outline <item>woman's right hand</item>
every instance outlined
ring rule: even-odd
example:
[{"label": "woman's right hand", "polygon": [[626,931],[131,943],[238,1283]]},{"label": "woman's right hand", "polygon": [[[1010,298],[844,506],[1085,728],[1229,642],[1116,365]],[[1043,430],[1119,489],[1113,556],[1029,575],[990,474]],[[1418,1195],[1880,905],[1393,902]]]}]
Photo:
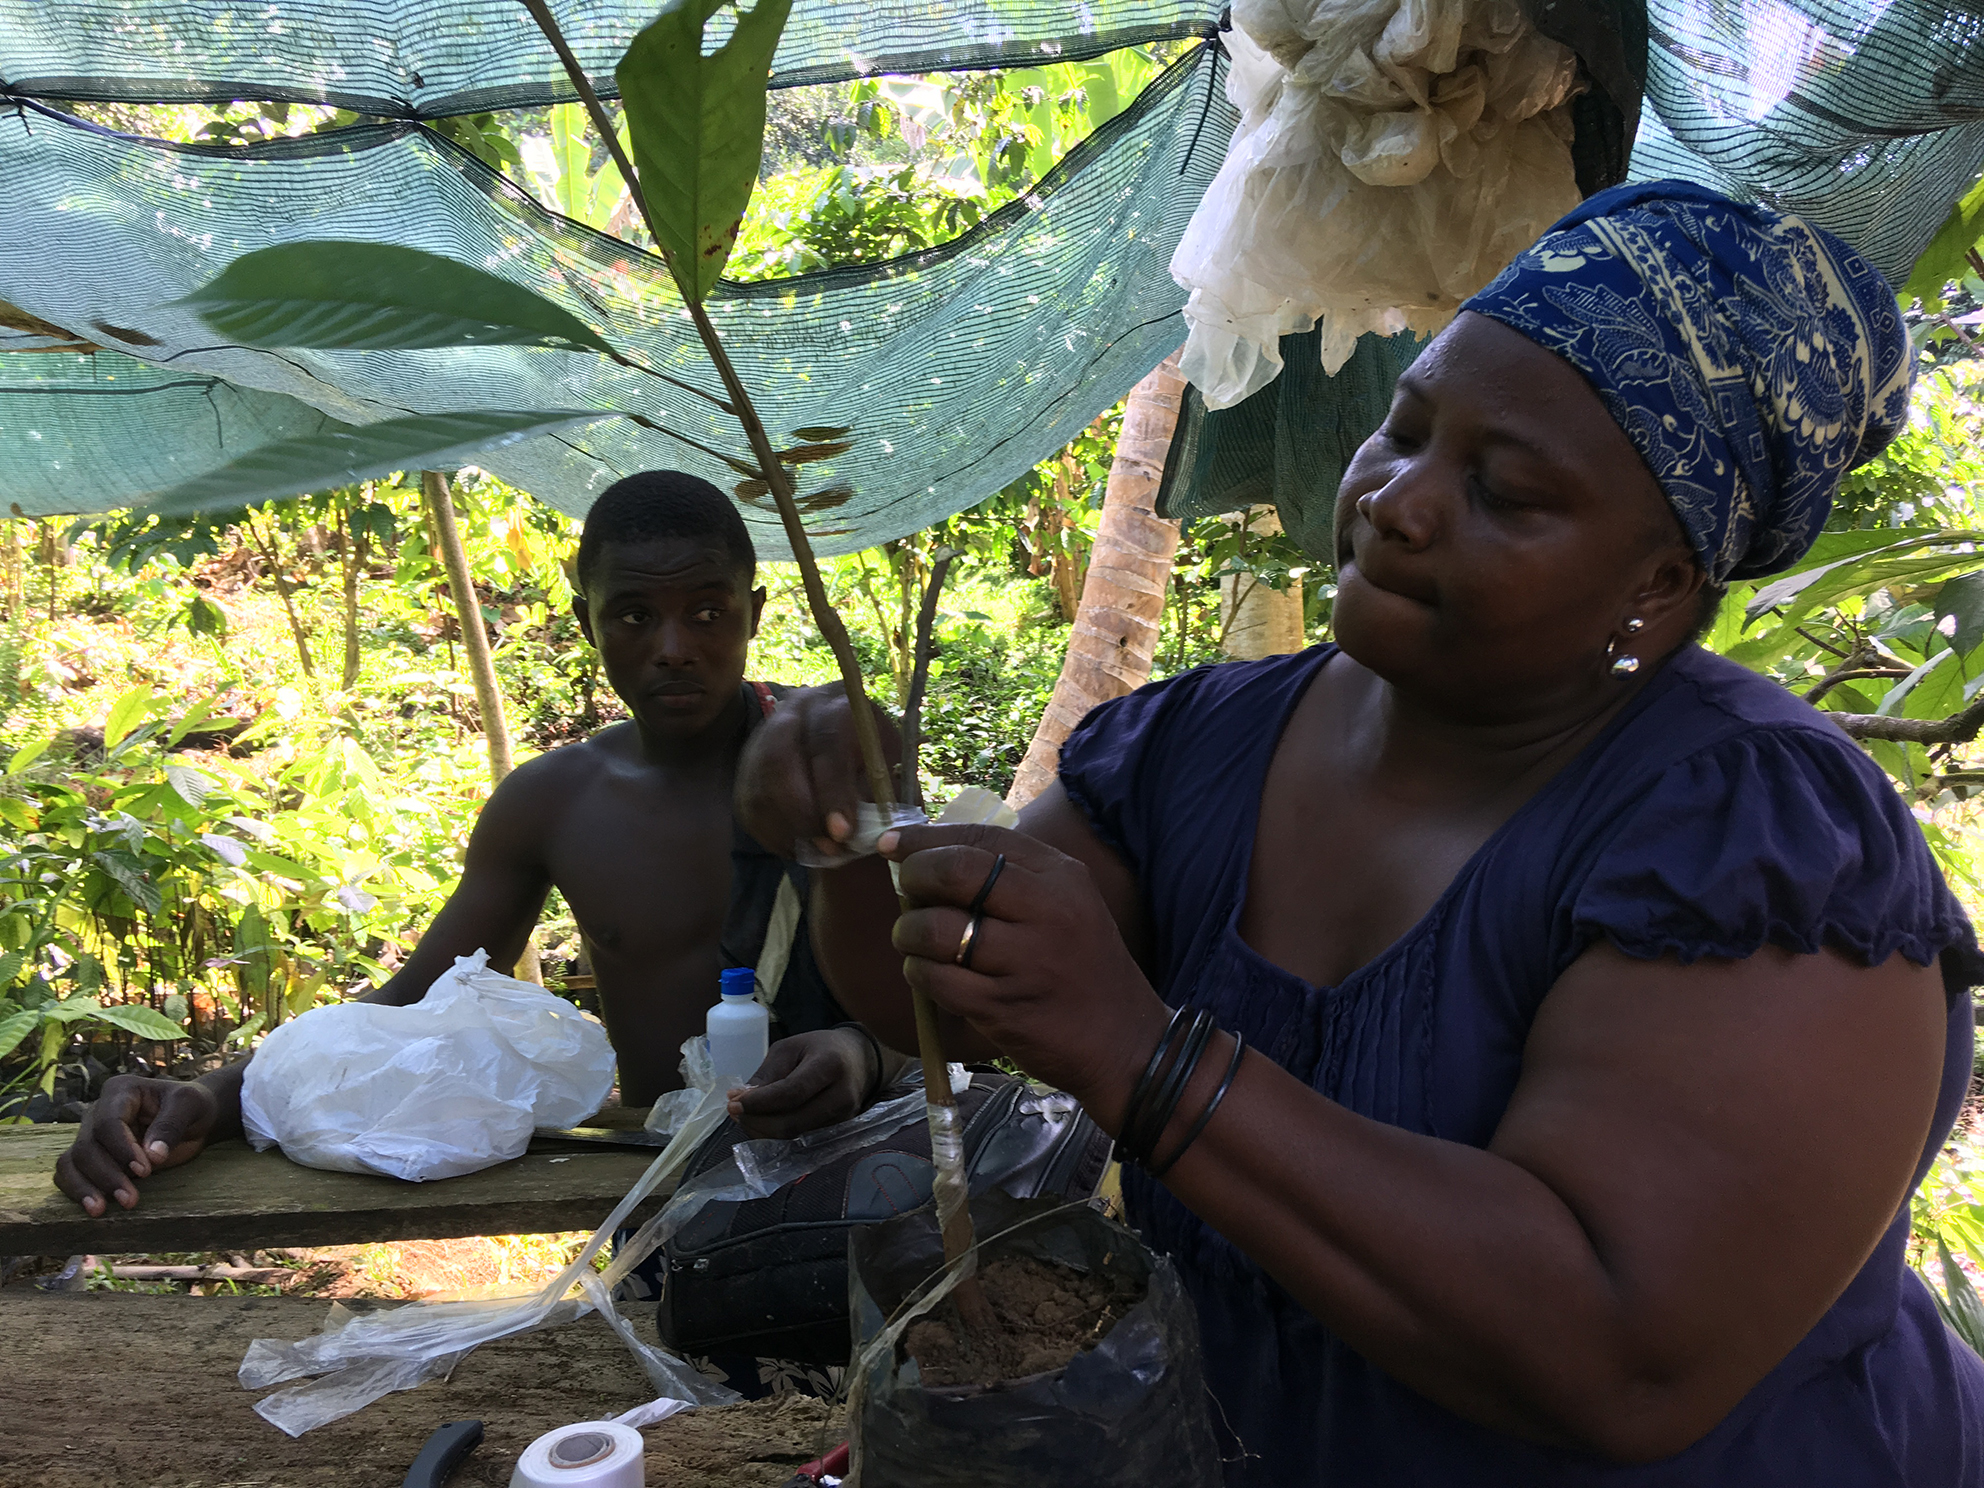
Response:
[{"label": "woman's right hand", "polygon": [[[789,858],[799,843],[808,842],[825,857],[839,856],[852,833],[864,775],[851,707],[842,687],[835,685],[799,690],[780,699],[771,715],[754,731],[739,762],[736,791],[737,811],[746,829],[767,850]],[[899,732],[885,712],[871,704],[892,769],[900,754]]]},{"label": "woman's right hand", "polygon": [[135,1180],[189,1161],[201,1152],[221,1120],[220,1099],[205,1083],[118,1074],[106,1081],[99,1099],[91,1107],[71,1148],[56,1163],[55,1184],[95,1218],[107,1212],[109,1198],[128,1210],[139,1202]]}]

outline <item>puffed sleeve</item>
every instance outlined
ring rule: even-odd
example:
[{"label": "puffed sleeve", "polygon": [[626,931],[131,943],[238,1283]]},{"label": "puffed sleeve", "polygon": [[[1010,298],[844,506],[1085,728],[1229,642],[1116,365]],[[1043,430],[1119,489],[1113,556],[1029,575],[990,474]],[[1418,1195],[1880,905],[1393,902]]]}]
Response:
[{"label": "puffed sleeve", "polygon": [[1135,870],[1147,861],[1152,804],[1164,798],[1166,762],[1163,744],[1170,724],[1189,694],[1196,691],[1197,672],[1188,672],[1097,705],[1075,726],[1062,746],[1058,775],[1070,801],[1082,811],[1098,838]]},{"label": "puffed sleeve", "polygon": [[1670,765],[1622,820],[1575,897],[1572,921],[1583,939],[1608,938],[1629,955],[1649,959],[1671,952],[1685,963],[1703,957],[1743,958],[1767,944],[1807,954],[1829,947],[1876,965],[1896,951],[1925,966],[1954,946],[1965,968],[1977,964],[1976,945],[1964,912],[1951,894],[1913,816],[1878,767],[1845,736],[1822,726],[1749,729]]}]

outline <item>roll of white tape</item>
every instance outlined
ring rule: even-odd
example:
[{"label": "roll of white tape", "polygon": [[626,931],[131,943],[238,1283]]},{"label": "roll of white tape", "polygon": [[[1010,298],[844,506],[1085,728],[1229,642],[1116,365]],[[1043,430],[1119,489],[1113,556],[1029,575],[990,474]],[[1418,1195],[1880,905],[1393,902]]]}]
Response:
[{"label": "roll of white tape", "polygon": [[636,1429],[611,1422],[584,1422],[555,1429],[534,1440],[519,1457],[509,1488],[643,1488],[645,1480],[642,1436]]}]

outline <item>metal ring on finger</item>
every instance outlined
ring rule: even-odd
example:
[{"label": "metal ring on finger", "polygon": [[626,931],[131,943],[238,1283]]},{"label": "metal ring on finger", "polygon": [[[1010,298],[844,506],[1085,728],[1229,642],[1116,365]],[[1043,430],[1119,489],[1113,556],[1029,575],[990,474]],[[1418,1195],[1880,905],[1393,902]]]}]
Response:
[{"label": "metal ring on finger", "polygon": [[954,963],[965,969],[970,969],[978,935],[984,917],[982,913],[973,913],[970,917],[960,939],[957,950],[954,955]]},{"label": "metal ring on finger", "polygon": [[994,861],[986,879],[967,909],[967,913],[975,918],[981,917],[988,899],[1006,864],[1006,856],[1002,853],[996,855]]}]

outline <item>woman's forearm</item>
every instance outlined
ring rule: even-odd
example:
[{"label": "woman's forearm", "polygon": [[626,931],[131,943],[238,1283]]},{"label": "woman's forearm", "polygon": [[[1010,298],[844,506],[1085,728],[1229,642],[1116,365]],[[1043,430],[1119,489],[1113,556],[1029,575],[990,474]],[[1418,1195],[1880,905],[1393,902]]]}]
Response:
[{"label": "woman's forearm", "polygon": [[[1217,1117],[1164,1181],[1182,1202],[1263,1266],[1297,1301],[1375,1365],[1456,1413],[1500,1431],[1628,1462],[1670,1456],[1705,1435],[1814,1326],[1860,1268],[1897,1212],[1931,1118],[1940,1063],[1941,990],[1937,973],[1896,959],[1871,970],[1836,956],[1762,952],[1745,962],[1639,963],[1607,950],[1591,952],[1557,984],[1529,1036],[1522,1079],[1486,1149],[1415,1133],[1348,1112],[1265,1058],[1250,1054]],[[1166,1141],[1180,1137],[1224,1069],[1224,1039],[1207,1052]]]},{"label": "woman's forearm", "polygon": [[[1419,1135],[1354,1115],[1294,1080],[1271,1061],[1250,1053],[1218,1116],[1164,1181],[1180,1200],[1253,1259],[1345,1342],[1403,1383],[1470,1420],[1532,1440],[1607,1452],[1608,1420],[1635,1391],[1615,1288],[1571,1211],[1533,1176],[1489,1152]],[[1181,1136],[1223,1072],[1232,1043],[1224,1035],[1210,1047],[1158,1152]]]}]

